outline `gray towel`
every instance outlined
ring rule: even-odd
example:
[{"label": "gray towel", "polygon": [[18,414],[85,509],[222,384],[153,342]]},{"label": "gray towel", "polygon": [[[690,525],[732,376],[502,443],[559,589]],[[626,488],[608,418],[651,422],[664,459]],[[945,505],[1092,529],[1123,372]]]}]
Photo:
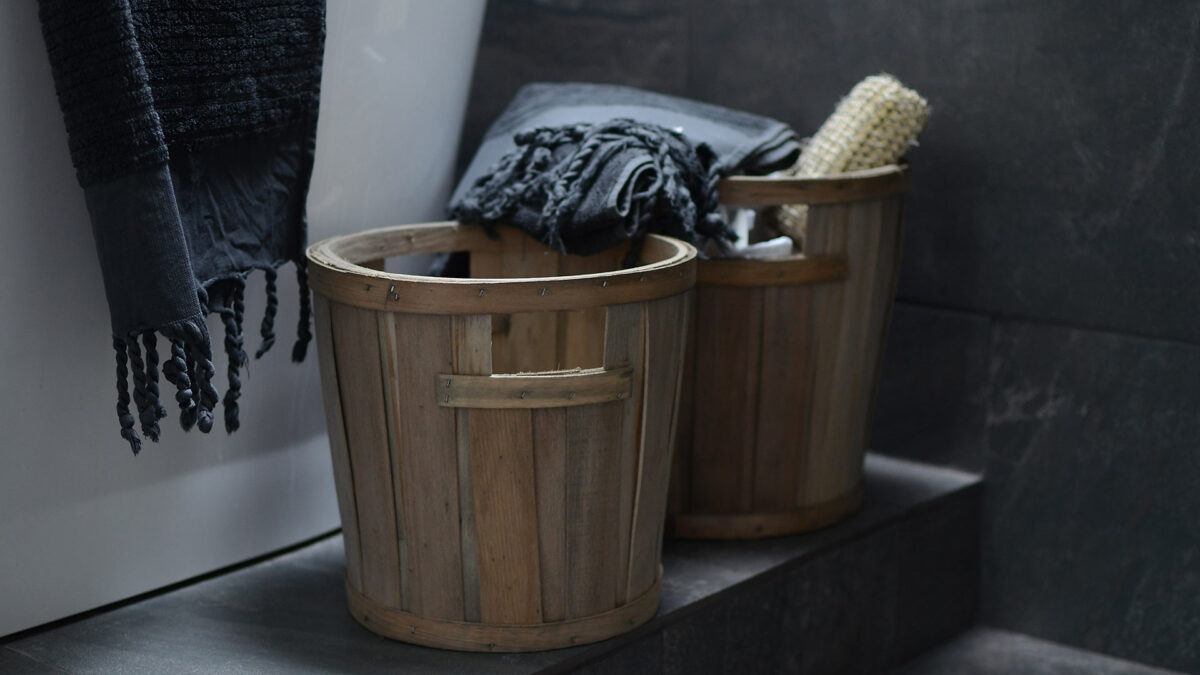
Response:
[{"label": "gray towel", "polygon": [[[74,162],[90,215],[111,317],[117,376],[117,413],[122,435],[138,453],[144,436],[157,442],[166,408],[159,387],[160,374],[173,386],[183,429],[212,430],[216,405],[222,404],[226,431],[239,428],[240,375],[247,362],[243,332],[245,277],[262,269],[268,286],[260,355],[275,341],[276,268],[290,261],[296,265],[301,296],[300,321],[292,358],[303,360],[310,339],[308,290],[304,268],[305,202],[312,170],[324,39],[324,0],[210,0],[200,3],[163,0],[39,0],[42,28]],[[222,401],[216,388],[211,339],[205,322],[208,314],[218,314],[223,322],[228,384]],[[168,340],[170,351],[160,370],[157,339]]]},{"label": "gray towel", "polygon": [[736,173],[763,174],[791,166],[800,152],[799,138],[786,124],[769,118],[684,99],[619,86],[575,83],[553,84],[525,85],[490,129],[451,198],[450,213],[462,222],[515,225],[557,249],[570,253],[593,254],[654,231],[697,243],[734,238],[718,211],[716,185],[720,177]]}]

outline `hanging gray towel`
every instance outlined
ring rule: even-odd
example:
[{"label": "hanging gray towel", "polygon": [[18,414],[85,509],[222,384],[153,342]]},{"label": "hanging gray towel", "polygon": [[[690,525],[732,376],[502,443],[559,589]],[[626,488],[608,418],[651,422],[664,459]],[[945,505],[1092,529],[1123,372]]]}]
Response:
[{"label": "hanging gray towel", "polygon": [[654,231],[698,243],[710,239],[731,241],[732,233],[718,211],[716,184],[721,177],[737,173],[764,174],[792,166],[800,151],[799,138],[786,124],[765,117],[675,97],[620,86],[577,83],[552,84],[541,83],[524,86],[490,129],[454,192],[448,210],[462,222],[515,225],[557,249],[570,253],[592,254]]},{"label": "hanging gray towel", "polygon": [[169,340],[170,354],[160,371],[175,388],[182,427],[210,431],[218,398],[206,315],[216,312],[223,321],[228,383],[223,401],[225,429],[232,433],[239,425],[240,370],[248,361],[243,345],[244,288],[247,275],[255,269],[265,272],[268,296],[258,356],[273,344],[277,267],[289,261],[296,264],[301,294],[301,318],[292,359],[303,360],[310,338],[308,289],[304,270],[305,204],[312,169],[324,39],[324,0],[211,0],[202,3],[165,0],[39,0],[42,29],[67,130],[71,155],[90,215],[111,317],[118,381],[117,411],[122,434],[136,454],[143,443],[134,427],[140,422],[142,434],[157,442],[166,411],[160,400],[157,335]]}]

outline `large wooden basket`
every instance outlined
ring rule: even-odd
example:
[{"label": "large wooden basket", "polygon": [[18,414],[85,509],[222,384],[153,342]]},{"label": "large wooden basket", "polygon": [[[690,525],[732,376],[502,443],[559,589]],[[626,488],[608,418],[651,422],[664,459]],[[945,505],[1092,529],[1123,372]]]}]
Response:
[{"label": "large wooden basket", "polygon": [[885,337],[895,290],[901,242],[901,210],[908,177],[902,166],[822,178],[732,178],[720,183],[722,203],[743,206],[809,204],[805,254],[777,260],[712,260],[699,262],[694,334],[686,365],[680,436],[668,510],[668,534],[688,538],[752,538],[799,533],[833,524],[857,511],[862,499],[862,468]]},{"label": "large wooden basket", "polygon": [[[371,631],[400,640],[456,650],[531,651],[594,642],[629,630],[651,618],[658,608],[661,543],[690,295],[695,276],[695,250],[687,244],[656,236],[645,241],[639,266],[620,270],[620,251],[594,258],[561,256],[514,229],[491,238],[478,228],[451,223],[388,228],[325,240],[308,249],[323,390],[346,553],[346,587],[352,615]],[[469,251],[472,278],[441,278],[385,273],[385,257],[448,251]]]}]

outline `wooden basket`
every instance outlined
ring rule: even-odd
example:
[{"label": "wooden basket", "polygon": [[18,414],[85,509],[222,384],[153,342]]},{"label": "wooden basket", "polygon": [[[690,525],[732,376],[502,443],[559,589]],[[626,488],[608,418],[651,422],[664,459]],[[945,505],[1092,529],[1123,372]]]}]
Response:
[{"label": "wooden basket", "polygon": [[[430,646],[471,651],[533,651],[593,642],[625,632],[650,619],[658,609],[662,531],[696,251],[689,245],[659,236],[646,240],[639,267],[619,270],[620,250],[592,259],[558,255],[514,229],[492,239],[477,227],[439,223],[389,228],[326,240],[308,248],[324,399],[346,552],[346,586],[351,613],[367,628],[387,637]],[[468,250],[473,278],[441,278],[385,273],[383,260],[391,256]]]},{"label": "wooden basket", "polygon": [[676,537],[743,539],[799,533],[831,525],[857,511],[862,499],[862,469],[883,347],[895,291],[901,243],[901,210],[908,177],[900,166],[820,178],[731,178],[720,183],[722,203],[743,206],[809,204],[805,254],[777,260],[712,260],[699,262],[693,339],[687,359],[678,448],[668,508],[668,533]]}]

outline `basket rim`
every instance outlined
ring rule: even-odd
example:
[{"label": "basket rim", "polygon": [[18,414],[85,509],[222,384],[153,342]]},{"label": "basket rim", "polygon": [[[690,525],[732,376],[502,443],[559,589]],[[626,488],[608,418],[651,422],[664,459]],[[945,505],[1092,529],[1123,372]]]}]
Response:
[{"label": "basket rim", "polygon": [[490,238],[483,227],[450,221],[384,227],[328,238],[307,247],[310,284],[314,290],[334,301],[374,310],[443,314],[467,314],[563,310],[653,300],[687,291],[694,285],[697,250],[690,243],[653,233],[645,238],[645,251],[658,260],[627,269],[575,275],[505,278],[451,278],[412,274],[391,273],[364,266],[358,263],[399,255],[459,251],[499,251],[513,237],[533,238],[514,227],[501,227],[499,238]]},{"label": "basket rim", "polygon": [[718,190],[721,204],[732,206],[776,206],[796,204],[835,204],[868,200],[901,194],[907,190],[909,183],[909,172],[906,164],[892,164],[886,166],[850,172],[817,176],[734,176],[719,181]]}]

